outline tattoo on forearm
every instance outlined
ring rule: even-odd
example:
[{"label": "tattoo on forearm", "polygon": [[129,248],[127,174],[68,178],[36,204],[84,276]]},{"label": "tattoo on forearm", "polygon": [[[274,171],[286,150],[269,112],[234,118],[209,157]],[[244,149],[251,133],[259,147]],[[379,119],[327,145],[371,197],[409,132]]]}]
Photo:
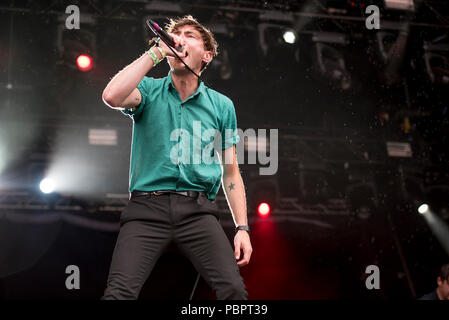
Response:
[{"label": "tattoo on forearm", "polygon": [[231,182],[229,186],[228,185],[229,191],[233,190],[235,185]]}]

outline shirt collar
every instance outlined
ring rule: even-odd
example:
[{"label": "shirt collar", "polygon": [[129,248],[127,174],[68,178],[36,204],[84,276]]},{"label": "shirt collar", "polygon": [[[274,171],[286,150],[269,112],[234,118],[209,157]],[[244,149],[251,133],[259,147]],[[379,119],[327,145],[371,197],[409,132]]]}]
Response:
[{"label": "shirt collar", "polygon": [[[174,86],[172,78],[171,71],[169,71],[168,74],[166,82],[166,90],[168,90],[171,88],[176,90],[176,88]],[[193,97],[194,97],[200,93],[203,93],[204,95],[205,86],[203,81],[199,77],[199,84],[197,90],[192,96]]]}]

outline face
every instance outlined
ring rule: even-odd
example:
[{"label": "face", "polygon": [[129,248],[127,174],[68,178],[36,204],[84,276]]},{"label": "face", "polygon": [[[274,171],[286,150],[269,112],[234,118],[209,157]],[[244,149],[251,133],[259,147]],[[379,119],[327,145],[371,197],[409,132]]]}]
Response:
[{"label": "face", "polygon": [[[187,56],[183,60],[189,67],[197,73],[199,73],[201,69],[203,62],[209,62],[211,58],[212,54],[210,51],[206,51],[204,47],[204,43],[201,34],[192,26],[186,25],[175,30],[173,33],[183,39],[185,44],[185,48],[187,52]],[[185,71],[190,72],[185,66],[178,58],[168,57],[168,61],[172,70],[179,72]]]},{"label": "face", "polygon": [[440,299],[445,300],[449,300],[449,281],[447,280],[441,281],[441,279],[439,276],[437,282],[438,283],[438,287],[437,289]]}]

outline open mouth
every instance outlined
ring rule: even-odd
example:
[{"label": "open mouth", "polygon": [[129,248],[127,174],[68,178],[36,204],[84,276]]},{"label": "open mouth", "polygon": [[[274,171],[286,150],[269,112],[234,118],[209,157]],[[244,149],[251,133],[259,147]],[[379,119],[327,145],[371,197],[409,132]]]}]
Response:
[{"label": "open mouth", "polygon": [[179,54],[181,53],[178,53],[179,57],[177,60],[183,60],[187,58],[188,54],[188,53],[187,51],[184,57]]}]

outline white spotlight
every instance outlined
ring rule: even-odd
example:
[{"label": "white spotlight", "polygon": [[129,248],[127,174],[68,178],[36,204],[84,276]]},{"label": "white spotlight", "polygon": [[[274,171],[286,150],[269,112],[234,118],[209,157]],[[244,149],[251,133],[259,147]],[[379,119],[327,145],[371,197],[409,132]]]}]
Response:
[{"label": "white spotlight", "polygon": [[285,31],[283,35],[283,38],[285,42],[291,44],[295,43],[296,39],[296,36],[294,32],[292,31]]},{"label": "white spotlight", "polygon": [[424,214],[428,212],[429,210],[429,208],[427,204],[423,204],[419,206],[418,211],[420,214]]},{"label": "white spotlight", "polygon": [[44,178],[40,183],[40,190],[44,193],[48,194],[54,191],[55,187],[55,183],[53,179],[49,178]]}]

